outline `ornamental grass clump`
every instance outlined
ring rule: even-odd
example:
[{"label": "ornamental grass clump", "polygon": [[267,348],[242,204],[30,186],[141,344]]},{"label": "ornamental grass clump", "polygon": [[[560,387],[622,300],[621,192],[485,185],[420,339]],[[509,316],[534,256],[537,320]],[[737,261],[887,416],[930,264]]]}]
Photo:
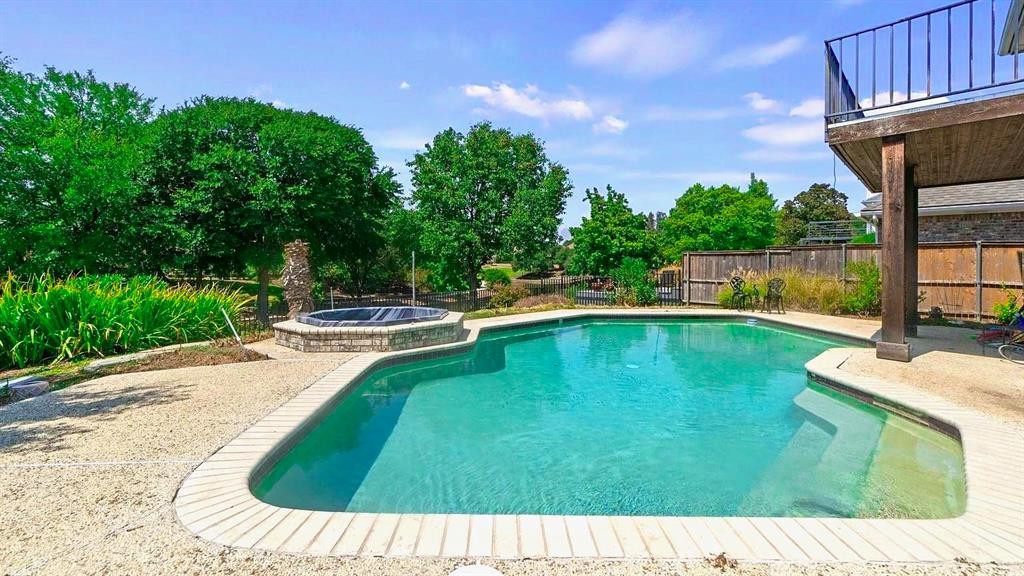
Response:
[{"label": "ornamental grass clump", "polygon": [[228,292],[214,288],[195,289],[187,286],[173,286],[153,277],[88,276],[59,278],[47,274],[25,279],[10,274],[0,282],[0,369],[19,368],[48,363],[132,352],[166,345],[229,336],[230,332],[221,309],[234,320],[250,299],[237,291]]}]

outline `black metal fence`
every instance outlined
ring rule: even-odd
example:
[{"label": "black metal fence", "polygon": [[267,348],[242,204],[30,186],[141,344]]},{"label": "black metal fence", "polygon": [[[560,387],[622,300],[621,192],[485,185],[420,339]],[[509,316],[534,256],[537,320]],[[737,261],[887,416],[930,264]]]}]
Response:
[{"label": "black metal fence", "polygon": [[1011,0],[961,0],[948,5],[826,41],[826,122],[830,124],[864,117],[869,113],[929,100],[939,103],[963,97],[973,97],[978,90],[993,90],[1024,82],[1021,66],[1021,32],[1024,28],[1024,11]]},{"label": "black metal fence", "polygon": [[[416,293],[415,301],[411,293],[377,294],[359,296],[343,295],[331,295],[322,300],[314,301],[314,310],[320,310],[362,307],[405,306],[413,305],[440,308],[455,312],[469,312],[490,307],[495,290],[483,288],[476,290]],[[589,306],[616,305],[614,284],[610,278],[598,276],[558,276],[534,280],[515,280],[512,285],[524,288],[532,296],[560,296],[576,305]],[[681,275],[674,270],[666,270],[655,276],[654,283],[659,305],[685,305]],[[240,331],[248,334],[268,327],[258,321],[255,308],[245,309],[240,319]],[[269,325],[287,319],[287,305],[282,301],[271,307]]]}]

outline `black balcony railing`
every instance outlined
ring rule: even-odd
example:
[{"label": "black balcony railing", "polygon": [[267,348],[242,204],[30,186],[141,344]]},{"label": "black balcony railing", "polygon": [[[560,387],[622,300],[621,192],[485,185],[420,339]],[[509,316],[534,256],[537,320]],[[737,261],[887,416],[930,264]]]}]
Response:
[{"label": "black balcony railing", "polygon": [[[965,0],[889,23],[825,41],[826,75],[826,123],[842,122],[927,101],[938,104],[956,99],[983,95],[981,91],[998,94],[1000,88],[1024,82],[1021,66],[1021,33],[1023,12],[1014,0]],[[1009,38],[1008,44],[1001,39],[1001,34]]]}]

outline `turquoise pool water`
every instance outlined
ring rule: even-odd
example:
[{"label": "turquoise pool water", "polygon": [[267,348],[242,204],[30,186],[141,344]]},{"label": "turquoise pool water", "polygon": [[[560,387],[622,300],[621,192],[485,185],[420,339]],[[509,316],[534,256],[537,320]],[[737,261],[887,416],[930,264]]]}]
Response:
[{"label": "turquoise pool water", "polygon": [[803,363],[830,347],[851,345],[767,324],[749,325],[741,321],[673,320],[591,320],[485,334],[471,353],[386,368],[372,374],[268,471],[252,488],[260,499],[280,506],[319,510],[404,513],[890,517],[947,517],[961,514],[964,504],[962,453],[958,441],[808,381]]}]

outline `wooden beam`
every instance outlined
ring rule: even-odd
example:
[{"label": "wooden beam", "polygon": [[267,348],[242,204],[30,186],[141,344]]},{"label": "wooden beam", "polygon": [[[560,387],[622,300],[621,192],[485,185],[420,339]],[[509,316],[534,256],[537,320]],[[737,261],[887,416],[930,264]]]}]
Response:
[{"label": "wooden beam", "polygon": [[876,355],[880,358],[905,361],[910,360],[910,348],[905,339],[905,324],[907,301],[905,281],[907,275],[905,235],[906,217],[905,213],[907,196],[906,190],[905,139],[903,135],[882,138],[882,187],[883,223],[881,243],[882,319],[881,339],[876,346]]},{"label": "wooden beam", "polygon": [[964,102],[955,102],[924,110],[895,112],[890,115],[831,126],[826,129],[826,141],[831,145],[882,137],[897,134],[904,134],[936,128],[1020,115],[1024,113],[1024,93]]},{"label": "wooden beam", "polygon": [[905,336],[916,337],[919,317],[918,310],[918,213],[919,207],[918,190],[914,180],[914,166],[908,164],[905,168],[904,187],[905,193],[903,245],[903,252],[905,259],[905,270],[904,281],[906,305],[905,312]]}]

